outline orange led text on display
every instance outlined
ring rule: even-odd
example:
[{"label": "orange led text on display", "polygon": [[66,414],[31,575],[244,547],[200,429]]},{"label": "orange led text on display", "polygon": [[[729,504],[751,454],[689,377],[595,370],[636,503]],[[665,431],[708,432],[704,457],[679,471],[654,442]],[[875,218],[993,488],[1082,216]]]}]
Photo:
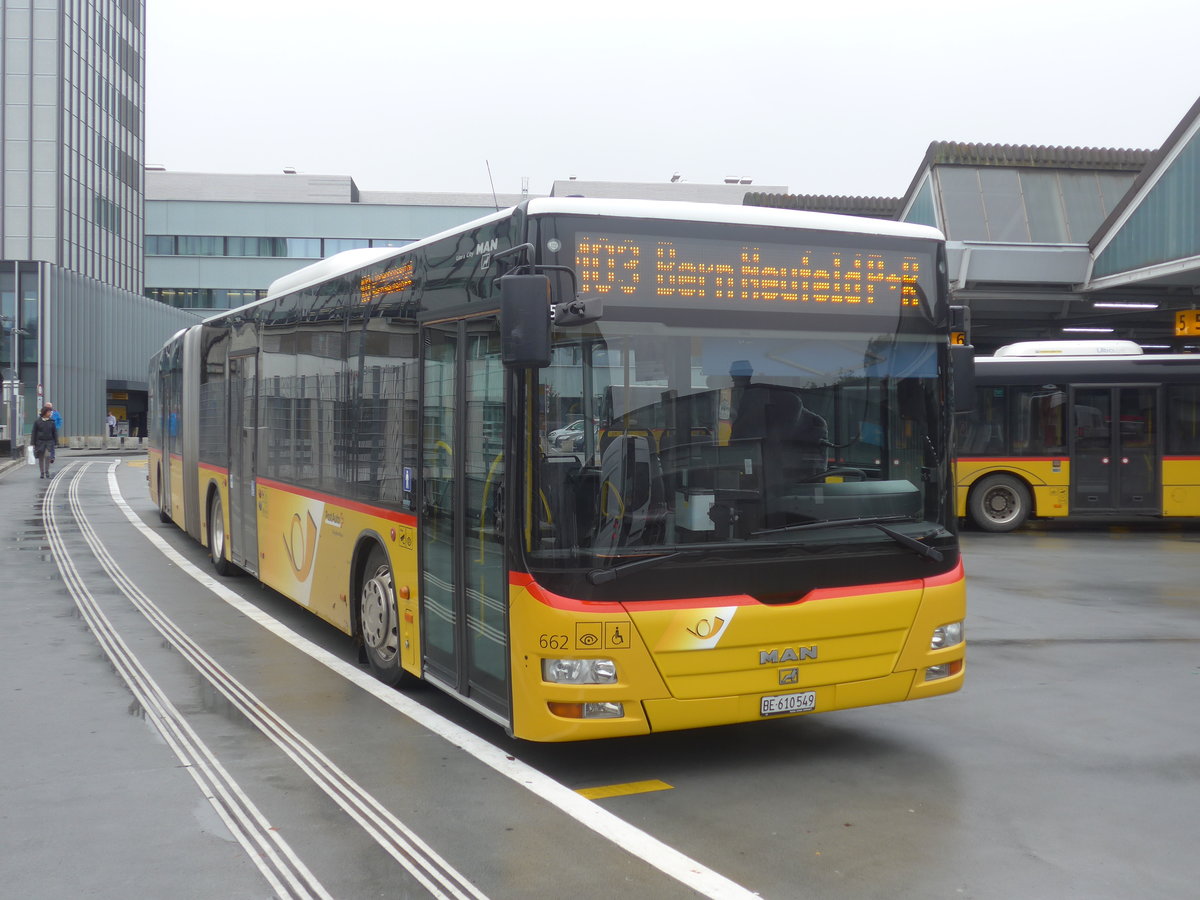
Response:
[{"label": "orange led text on display", "polygon": [[647,262],[642,243],[634,239],[581,237],[577,246],[576,264],[583,292],[629,294],[640,293],[649,282],[656,297],[790,302],[809,304],[837,304],[849,307],[871,306],[887,297],[893,306],[898,295],[900,306],[919,306],[919,257],[868,251],[825,249],[773,248],[769,251],[748,243],[719,248],[728,259],[721,260],[707,247],[701,259],[680,248],[674,240],[655,241],[652,261]]},{"label": "orange led text on display", "polygon": [[368,303],[379,297],[411,289],[414,284],[414,266],[411,261],[401,266],[385,271],[376,275],[365,275],[360,280],[361,302]]}]

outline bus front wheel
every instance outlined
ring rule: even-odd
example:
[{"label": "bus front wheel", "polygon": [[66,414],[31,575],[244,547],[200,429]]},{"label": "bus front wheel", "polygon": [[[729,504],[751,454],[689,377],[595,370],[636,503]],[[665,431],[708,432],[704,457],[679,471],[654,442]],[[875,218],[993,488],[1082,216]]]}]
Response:
[{"label": "bus front wheel", "polygon": [[1018,528],[1029,518],[1031,505],[1030,493],[1026,486],[1015,477],[1003,474],[996,474],[983,478],[971,492],[969,509],[973,522],[981,529],[991,532],[1008,532]]},{"label": "bus front wheel", "polygon": [[405,673],[400,664],[398,611],[394,593],[392,573],[385,552],[376,545],[370,552],[361,574],[358,605],[358,627],[367,661],[375,677],[389,686],[396,686],[404,679]]}]

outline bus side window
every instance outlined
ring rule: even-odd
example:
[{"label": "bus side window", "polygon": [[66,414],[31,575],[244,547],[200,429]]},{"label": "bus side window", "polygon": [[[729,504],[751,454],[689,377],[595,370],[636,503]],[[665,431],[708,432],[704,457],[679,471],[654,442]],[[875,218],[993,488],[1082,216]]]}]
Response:
[{"label": "bus side window", "polygon": [[1063,454],[1066,450],[1064,413],[1066,394],[1061,388],[1053,386],[1013,388],[1013,452],[1019,454]]},{"label": "bus side window", "polygon": [[988,387],[977,388],[975,412],[962,415],[960,421],[965,423],[961,427],[958,453],[965,455],[993,455],[1006,453],[1007,449],[1005,429],[1006,389],[1002,387]]},{"label": "bus side window", "polygon": [[1166,453],[1171,454],[1193,454],[1200,453],[1200,385],[1191,385],[1180,384],[1167,386],[1167,394]]}]

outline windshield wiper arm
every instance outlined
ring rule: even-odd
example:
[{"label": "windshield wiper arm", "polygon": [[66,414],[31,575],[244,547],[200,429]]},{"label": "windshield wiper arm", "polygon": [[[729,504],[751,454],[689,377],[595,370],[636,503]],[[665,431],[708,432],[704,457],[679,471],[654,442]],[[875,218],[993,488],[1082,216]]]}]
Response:
[{"label": "windshield wiper arm", "polygon": [[886,527],[886,523],[894,523],[906,521],[913,521],[913,517],[902,515],[875,517],[860,517],[794,524],[775,528],[752,532],[754,536],[784,532],[864,525],[874,527],[901,545],[932,561],[939,562],[945,558],[942,552],[910,536]]},{"label": "windshield wiper arm", "polygon": [[876,516],[858,517],[798,523],[750,532],[753,536],[814,529],[844,527],[859,525],[871,525],[878,526],[883,523],[894,523],[908,521],[913,521],[913,517],[906,515],[893,515],[889,516]]},{"label": "windshield wiper arm", "polygon": [[893,530],[875,521],[873,526],[903,546],[935,562],[941,562],[944,557],[942,552],[908,535]]},{"label": "windshield wiper arm", "polygon": [[595,568],[588,572],[586,577],[591,584],[596,585],[610,582],[615,580],[628,572],[652,567],[668,560],[688,556],[697,556],[699,551],[675,551],[659,555],[635,560],[608,568]]}]

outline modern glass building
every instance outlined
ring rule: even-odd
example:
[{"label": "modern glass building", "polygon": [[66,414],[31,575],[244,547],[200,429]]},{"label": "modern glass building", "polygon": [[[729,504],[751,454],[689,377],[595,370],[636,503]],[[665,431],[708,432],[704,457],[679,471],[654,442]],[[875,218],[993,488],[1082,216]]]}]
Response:
[{"label": "modern glass building", "polygon": [[185,318],[143,298],[144,0],[0,0],[3,70],[0,85],[3,129],[0,141],[0,202],[0,315],[4,316],[0,360],[6,383],[18,382],[21,431],[27,431],[35,409],[43,399],[52,399],[63,414],[65,434],[101,434],[109,407],[134,428],[144,407],[145,359]]},{"label": "modern glass building", "polygon": [[170,306],[200,313],[231,308],[262,298],[273,280],[343,250],[365,247],[399,247],[519,202],[523,196],[408,192],[361,191],[350,176],[301,174],[293,171],[277,174],[227,174],[174,172],[155,165],[146,169],[145,295]]}]

